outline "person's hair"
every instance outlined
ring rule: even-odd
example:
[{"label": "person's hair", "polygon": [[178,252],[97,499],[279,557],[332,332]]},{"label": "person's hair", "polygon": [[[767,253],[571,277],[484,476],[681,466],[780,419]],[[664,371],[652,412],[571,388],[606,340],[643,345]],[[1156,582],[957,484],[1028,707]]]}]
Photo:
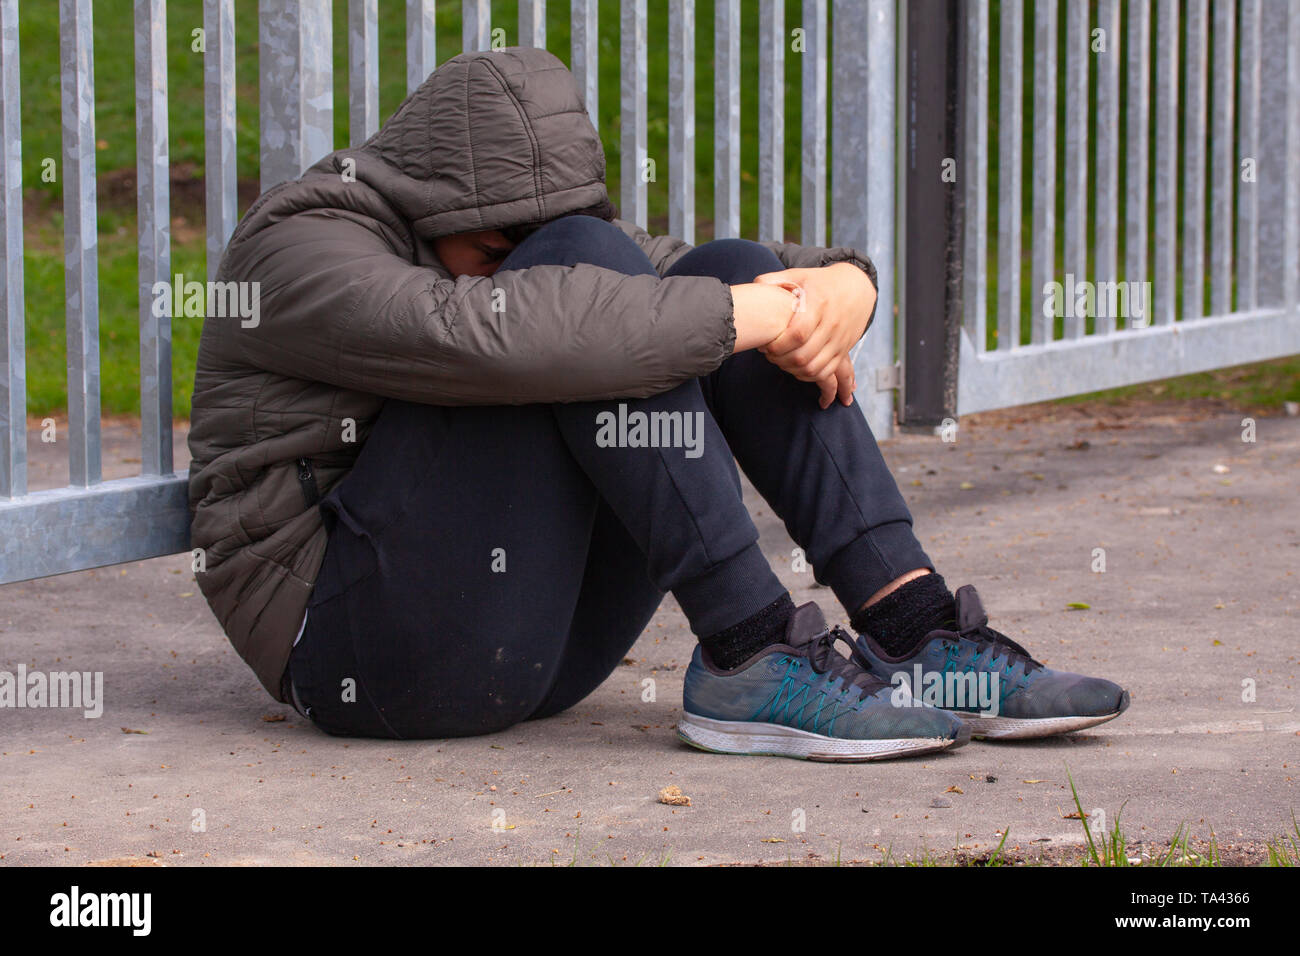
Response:
[{"label": "person's hair", "polygon": [[499,229],[502,235],[513,244],[517,245],[538,229],[550,222],[566,216],[581,215],[591,216],[606,221],[610,221],[619,217],[619,210],[606,196],[603,200],[591,206],[565,213],[548,221],[524,223],[503,227]]}]

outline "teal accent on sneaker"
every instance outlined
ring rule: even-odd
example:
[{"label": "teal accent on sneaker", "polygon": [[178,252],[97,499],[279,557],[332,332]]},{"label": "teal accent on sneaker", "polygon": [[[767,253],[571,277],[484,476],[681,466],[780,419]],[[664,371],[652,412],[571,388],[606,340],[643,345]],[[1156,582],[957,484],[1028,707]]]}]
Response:
[{"label": "teal accent on sneaker", "polygon": [[974,738],[995,740],[1035,738],[1081,730],[1114,719],[1128,708],[1130,701],[1127,691],[1111,681],[1048,668],[1036,660],[1023,647],[988,626],[988,619],[976,590],[968,585],[956,591],[957,631],[933,630],[912,654],[897,658],[888,656],[868,635],[859,635],[856,646],[875,674],[908,691],[924,702],[952,712],[968,723]]},{"label": "teal accent on sneaker", "polygon": [[[872,675],[847,632],[840,628],[828,629],[819,607],[812,602],[797,607],[788,624],[784,643],[773,645],[730,672],[714,668],[702,647],[697,646],[685,676],[683,716],[678,725],[679,737],[696,748],[720,753],[782,756],[822,761],[866,761],[956,748],[968,742],[970,734],[961,720],[938,708],[926,707]],[[847,659],[833,647],[841,639],[852,650]]]}]

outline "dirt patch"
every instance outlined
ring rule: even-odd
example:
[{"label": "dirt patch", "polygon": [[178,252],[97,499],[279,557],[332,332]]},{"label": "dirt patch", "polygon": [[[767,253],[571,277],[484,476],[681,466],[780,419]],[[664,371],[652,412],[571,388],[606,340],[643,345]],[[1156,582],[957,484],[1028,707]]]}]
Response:
[{"label": "dirt patch", "polygon": [[1093,401],[1068,403],[1048,402],[978,413],[963,417],[961,421],[962,427],[1005,429],[1028,423],[1079,425],[1101,432],[1204,421],[1239,412],[1259,417],[1277,416],[1281,413],[1278,408],[1249,409],[1229,400],[1216,398],[1166,399],[1133,398],[1114,401]]},{"label": "dirt patch", "polygon": [[[206,214],[206,203],[204,169],[193,163],[177,163],[170,168],[169,197],[173,244],[203,243]],[[49,235],[51,216],[62,211],[62,188],[33,188],[24,191],[25,242],[31,247],[41,249],[58,239]],[[97,203],[100,211],[114,211],[124,215],[134,215],[137,208],[137,172],[133,167],[99,172],[97,176]],[[258,180],[246,179],[237,182],[237,210],[246,210],[261,192]],[[58,252],[62,247],[56,242],[50,251]]]}]

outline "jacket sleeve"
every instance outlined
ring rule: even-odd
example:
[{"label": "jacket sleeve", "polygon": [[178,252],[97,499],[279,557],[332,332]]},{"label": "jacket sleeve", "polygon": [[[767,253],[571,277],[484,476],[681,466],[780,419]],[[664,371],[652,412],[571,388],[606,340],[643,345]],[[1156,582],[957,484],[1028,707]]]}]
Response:
[{"label": "jacket sleeve", "polygon": [[[865,272],[874,287],[878,290],[877,272],[875,266],[865,254],[855,248],[842,246],[828,247],[807,246],[776,241],[765,241],[760,244],[772,251],[786,268],[816,268],[840,262],[850,262]],[[694,247],[683,240],[668,236],[653,236],[635,224],[621,220],[614,220],[614,224],[636,241],[661,276]],[[875,306],[868,321],[868,328],[875,317]]]},{"label": "jacket sleeve", "polygon": [[259,283],[257,323],[224,319],[245,363],[278,374],[425,404],[518,404],[651,395],[713,370],[733,351],[735,332],[730,287],[711,277],[628,276],[592,265],[543,265],[482,276],[445,277],[396,253],[392,230],[366,216],[340,209],[303,211],[277,220],[228,248],[219,279]]}]

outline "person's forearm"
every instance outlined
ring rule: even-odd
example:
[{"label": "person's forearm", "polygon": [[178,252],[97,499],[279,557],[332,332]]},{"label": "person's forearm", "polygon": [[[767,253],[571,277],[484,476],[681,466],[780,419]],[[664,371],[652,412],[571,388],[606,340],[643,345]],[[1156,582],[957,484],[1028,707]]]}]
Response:
[{"label": "person's forearm", "polygon": [[731,286],[736,337],[733,351],[737,353],[766,345],[782,333],[787,326],[794,312],[797,301],[796,294],[781,286],[748,283]]}]

